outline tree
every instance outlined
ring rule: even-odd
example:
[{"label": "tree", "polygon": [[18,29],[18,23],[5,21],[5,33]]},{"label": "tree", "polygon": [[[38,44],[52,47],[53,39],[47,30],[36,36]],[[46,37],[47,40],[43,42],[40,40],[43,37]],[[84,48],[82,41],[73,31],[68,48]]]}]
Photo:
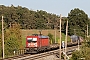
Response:
[{"label": "tree", "polygon": [[[69,25],[69,33],[70,35],[74,34],[81,35],[86,35],[84,34],[86,29],[86,25],[87,25],[89,21],[88,16],[84,11],[79,9],[80,8],[74,8],[76,9],[72,9],[68,15]],[[77,30],[77,34],[76,32]],[[81,32],[80,33],[80,31],[81,31]]]},{"label": "tree", "polygon": [[[90,23],[88,25],[88,35],[90,35]],[[90,22],[90,17],[89,19],[88,17],[89,21],[87,22]]]},{"label": "tree", "polygon": [[55,43],[53,36],[50,32],[48,35],[50,40],[50,43]]},{"label": "tree", "polygon": [[22,39],[21,35],[20,28],[18,24],[16,23],[14,24],[13,25],[13,26],[8,29],[5,30],[5,55],[8,56],[13,55],[13,51],[17,51],[19,49],[23,48],[22,44],[22,40],[21,37]]}]

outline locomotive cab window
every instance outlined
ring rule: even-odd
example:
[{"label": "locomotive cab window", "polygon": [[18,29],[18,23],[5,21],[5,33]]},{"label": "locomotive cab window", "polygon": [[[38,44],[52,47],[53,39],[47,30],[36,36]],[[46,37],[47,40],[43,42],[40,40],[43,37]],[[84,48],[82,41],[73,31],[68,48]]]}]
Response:
[{"label": "locomotive cab window", "polygon": [[32,42],[32,38],[27,38],[27,42],[29,43]]},{"label": "locomotive cab window", "polygon": [[37,42],[37,38],[27,38],[27,42],[29,43],[33,42],[31,43],[36,43]]},{"label": "locomotive cab window", "polygon": [[27,40],[28,44],[29,43],[33,40]]}]

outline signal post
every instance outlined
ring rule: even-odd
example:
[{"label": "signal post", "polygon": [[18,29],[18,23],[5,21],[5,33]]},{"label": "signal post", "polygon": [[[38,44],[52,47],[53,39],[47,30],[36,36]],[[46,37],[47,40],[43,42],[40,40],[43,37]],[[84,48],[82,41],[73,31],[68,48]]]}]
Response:
[{"label": "signal post", "polygon": [[60,47],[59,45],[60,51],[60,58],[59,56],[60,60],[61,60],[61,13],[60,16]]},{"label": "signal post", "polygon": [[2,17],[2,41],[3,53],[3,60],[4,58],[4,33],[3,22],[3,15]]}]

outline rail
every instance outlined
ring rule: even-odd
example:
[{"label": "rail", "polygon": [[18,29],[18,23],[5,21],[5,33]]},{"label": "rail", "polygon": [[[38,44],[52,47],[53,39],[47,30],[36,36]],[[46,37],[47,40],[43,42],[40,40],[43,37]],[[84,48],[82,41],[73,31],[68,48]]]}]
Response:
[{"label": "rail", "polygon": [[[33,60],[37,59],[48,56],[53,55],[57,55],[58,60],[59,58],[59,49],[56,50],[50,51],[48,51],[43,53],[35,54],[36,55],[26,54],[17,56],[5,59],[3,60]],[[67,50],[67,52],[70,52],[76,50],[76,48],[79,46],[71,46],[73,47],[68,47]],[[63,50],[60,51],[63,52]]]}]

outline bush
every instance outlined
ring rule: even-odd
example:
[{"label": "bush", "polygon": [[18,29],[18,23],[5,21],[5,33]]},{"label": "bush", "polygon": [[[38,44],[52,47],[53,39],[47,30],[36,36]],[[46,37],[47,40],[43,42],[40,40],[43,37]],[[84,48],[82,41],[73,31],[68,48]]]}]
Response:
[{"label": "bush", "polygon": [[55,43],[53,36],[51,33],[48,33],[48,34],[50,41],[51,44]]}]

